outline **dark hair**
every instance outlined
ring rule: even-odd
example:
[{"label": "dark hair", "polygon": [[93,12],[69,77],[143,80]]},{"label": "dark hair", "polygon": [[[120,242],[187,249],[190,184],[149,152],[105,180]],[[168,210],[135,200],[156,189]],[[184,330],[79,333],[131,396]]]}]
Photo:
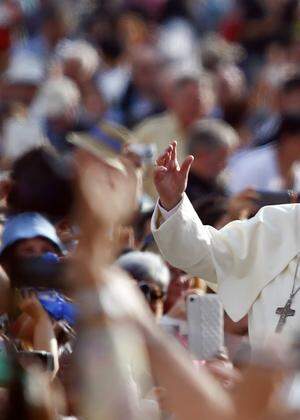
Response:
[{"label": "dark hair", "polygon": [[104,55],[107,59],[115,60],[117,59],[121,56],[124,51],[124,46],[122,42],[122,40],[118,39],[117,36],[113,36],[104,38],[100,41],[99,40],[99,45]]},{"label": "dark hair", "polygon": [[283,136],[290,135],[299,135],[300,133],[300,112],[299,114],[295,114],[283,115],[279,126],[277,134],[277,138],[280,140]]},{"label": "dark hair", "polygon": [[246,121],[248,115],[249,107],[249,103],[248,98],[245,94],[243,97],[235,100],[231,100],[229,103],[224,105],[223,108],[223,120],[234,128],[237,129],[242,124]]},{"label": "dark hair", "polygon": [[68,215],[72,208],[74,200],[72,181],[72,171],[65,161],[49,149],[45,148],[37,148],[25,154],[14,163],[11,174],[12,186],[7,198],[8,209],[11,213],[32,211],[42,213],[53,219],[62,218]]},{"label": "dark hair", "polygon": [[191,154],[196,155],[200,148],[205,150],[214,151],[221,148],[232,148],[238,144],[238,136],[234,129],[230,125],[223,121],[215,119],[209,118],[211,119],[201,119],[195,122],[191,127],[188,134],[188,152]]},{"label": "dark hair", "polygon": [[138,284],[142,284],[146,283],[151,284],[155,284],[157,288],[161,290],[162,295],[166,292],[169,284],[170,278],[170,274],[169,270],[167,266],[160,256],[151,252],[147,252],[133,251],[123,255],[117,260],[117,264],[137,281]]},{"label": "dark hair", "polygon": [[227,198],[218,196],[209,196],[204,198],[200,198],[196,200],[192,203],[195,210],[204,225],[215,226],[219,220],[227,214],[228,202]]},{"label": "dark hair", "polygon": [[288,94],[295,90],[300,89],[300,73],[297,73],[289,77],[284,80],[281,86],[281,89],[282,93],[287,94]]}]

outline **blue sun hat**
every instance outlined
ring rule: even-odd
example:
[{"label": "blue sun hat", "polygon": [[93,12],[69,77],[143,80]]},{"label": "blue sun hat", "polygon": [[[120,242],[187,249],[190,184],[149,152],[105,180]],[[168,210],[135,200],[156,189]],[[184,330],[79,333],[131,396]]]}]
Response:
[{"label": "blue sun hat", "polygon": [[64,248],[62,243],[57,235],[55,228],[45,217],[38,213],[30,212],[25,212],[9,218],[6,222],[3,229],[1,246],[0,247],[0,257],[2,256],[4,251],[15,243],[20,240],[31,239],[38,237],[42,237],[53,243],[60,253],[63,253]]}]

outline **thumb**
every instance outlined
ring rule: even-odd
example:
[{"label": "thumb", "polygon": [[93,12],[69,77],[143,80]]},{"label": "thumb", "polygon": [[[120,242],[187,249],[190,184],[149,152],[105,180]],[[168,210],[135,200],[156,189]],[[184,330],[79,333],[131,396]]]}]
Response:
[{"label": "thumb", "polygon": [[185,178],[187,178],[192,164],[194,160],[194,157],[191,155],[187,157],[182,164],[180,170],[181,175]]}]

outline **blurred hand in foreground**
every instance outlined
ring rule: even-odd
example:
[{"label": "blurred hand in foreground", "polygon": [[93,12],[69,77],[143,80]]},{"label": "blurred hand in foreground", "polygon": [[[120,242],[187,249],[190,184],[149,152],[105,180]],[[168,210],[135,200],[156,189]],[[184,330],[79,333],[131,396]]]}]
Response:
[{"label": "blurred hand in foreground", "polygon": [[80,194],[79,206],[85,205],[86,216],[99,220],[103,223],[109,223],[122,222],[128,220],[137,206],[138,182],[136,171],[132,163],[124,157],[121,157],[117,160],[115,165],[98,158],[89,153],[81,150],[77,155],[76,160],[77,165]]}]

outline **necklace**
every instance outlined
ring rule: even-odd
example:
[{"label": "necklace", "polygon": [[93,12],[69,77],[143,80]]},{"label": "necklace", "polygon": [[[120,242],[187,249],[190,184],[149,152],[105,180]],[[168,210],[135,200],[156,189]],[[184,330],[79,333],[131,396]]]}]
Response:
[{"label": "necklace", "polygon": [[296,268],[294,277],[292,290],[288,299],[284,307],[278,307],[276,310],[276,314],[280,315],[280,317],[277,325],[275,331],[276,333],[280,333],[282,330],[285,324],[288,317],[296,315],[295,314],[295,310],[291,308],[291,305],[295,296],[298,292],[300,289],[300,285],[295,291],[295,287],[298,271],[300,260],[300,256],[298,255]]}]

